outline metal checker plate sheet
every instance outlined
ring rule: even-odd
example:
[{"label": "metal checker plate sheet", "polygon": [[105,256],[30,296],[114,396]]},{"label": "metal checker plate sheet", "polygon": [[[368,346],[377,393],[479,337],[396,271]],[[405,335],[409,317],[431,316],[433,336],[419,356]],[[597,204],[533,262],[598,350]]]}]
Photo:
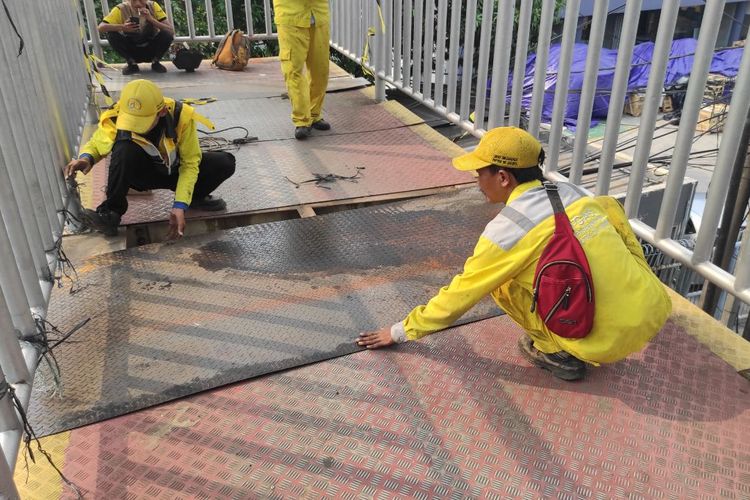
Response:
[{"label": "metal checker plate sheet", "polygon": [[[378,104],[358,90],[328,95],[326,109],[334,129],[329,132],[315,132],[314,136],[301,142],[292,137],[293,129],[288,118],[288,101],[277,99],[245,99],[212,103],[203,107],[200,111],[213,119],[219,128],[240,125],[249,129],[251,135],[258,136],[261,141],[242,146],[235,154],[238,163],[235,175],[216,190],[215,195],[224,198],[228,206],[226,213],[188,212],[191,217],[200,218],[292,207],[303,205],[413,191],[472,183],[474,178],[467,172],[460,172],[451,167],[449,155],[437,149]],[[121,221],[125,225],[166,221],[174,194],[165,190],[156,190],[149,194],[129,197],[129,208]],[[351,176],[357,173],[357,167],[363,167],[357,181],[337,180],[322,187],[309,183],[296,187],[290,180],[299,183],[313,178],[315,173]],[[105,160],[95,168],[93,203],[98,204],[103,200],[108,164]],[[225,137],[238,137],[227,131]]]},{"label": "metal checker plate sheet", "polygon": [[[177,92],[188,92],[177,97],[208,97],[214,94],[205,95],[204,89],[214,89],[225,93],[234,90],[244,97],[263,97],[280,96],[286,89],[278,58],[251,59],[244,71],[225,71],[212,68],[208,61],[203,61],[198,70],[192,73],[177,71],[171,64],[167,65],[169,72],[161,74],[146,70],[141,73],[125,77],[120,73],[121,65],[101,70],[105,78],[105,85],[108,90],[116,94],[115,98],[126,84],[134,79],[147,78],[161,87],[166,96],[171,96]],[[362,79],[354,78],[332,62],[329,67],[329,91],[362,86]],[[141,64],[145,70],[149,65]],[[201,96],[194,93],[200,92]]]},{"label": "metal checker plate sheet", "polygon": [[[413,306],[426,301],[460,269],[486,223],[498,209],[482,202],[480,194],[474,191],[393,205],[349,211],[319,217],[245,227],[223,233],[187,239],[175,244],[150,245],[91,259],[78,268],[84,290],[72,295],[61,290],[54,294],[48,316],[52,323],[66,329],[90,316],[91,322],[75,335],[75,341],[56,348],[63,375],[63,398],[45,393],[46,383],[36,383],[30,418],[39,435],[47,435],[232,382],[357,351],[354,341],[357,333],[389,325],[405,316]],[[499,314],[489,298],[465,317],[469,320]]]},{"label": "metal checker plate sheet", "polygon": [[205,393],[71,432],[65,454],[55,458],[64,464],[64,472],[93,498],[347,498],[598,498],[750,498],[750,406],[749,383],[672,320],[645,350],[619,363],[592,370],[584,381],[569,384],[529,365],[516,350],[516,339],[523,333],[508,317],[498,317],[456,328],[389,350],[363,352]]}]

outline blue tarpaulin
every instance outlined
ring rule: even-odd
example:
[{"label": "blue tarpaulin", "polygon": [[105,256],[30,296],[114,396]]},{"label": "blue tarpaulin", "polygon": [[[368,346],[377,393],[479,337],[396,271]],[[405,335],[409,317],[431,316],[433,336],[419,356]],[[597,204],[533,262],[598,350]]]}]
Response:
[{"label": "blue tarpaulin", "polygon": [[[673,41],[666,70],[664,86],[668,87],[687,81],[691,72],[697,43],[696,39],[686,38]],[[592,112],[592,123],[607,116],[617,56],[617,50],[602,49],[597,80],[597,89]],[[588,47],[586,44],[576,43],[573,49],[573,59],[570,76],[568,101],[565,109],[564,120],[566,126],[574,127],[577,119]],[[646,89],[655,45],[651,42],[644,42],[634,47],[628,86],[628,92]],[[551,45],[546,72],[544,100],[542,110],[542,121],[551,122],[553,104],[560,59],[560,44]],[[729,77],[737,76],[743,48],[739,47],[719,50],[715,53],[709,71]],[[527,59],[524,83],[523,107],[530,108],[536,60],[536,54],[531,54]]]}]

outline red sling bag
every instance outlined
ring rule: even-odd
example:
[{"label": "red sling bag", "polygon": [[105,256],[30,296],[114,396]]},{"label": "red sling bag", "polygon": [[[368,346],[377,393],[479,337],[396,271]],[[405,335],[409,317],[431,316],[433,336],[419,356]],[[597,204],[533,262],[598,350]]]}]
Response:
[{"label": "red sling bag", "polygon": [[567,338],[584,338],[592,329],[595,309],[593,283],[589,264],[583,249],[575,235],[559,195],[557,185],[545,181],[544,187],[552,205],[555,219],[555,232],[542,253],[536,268],[534,280],[534,292],[531,312],[537,312],[549,330],[559,336]]}]

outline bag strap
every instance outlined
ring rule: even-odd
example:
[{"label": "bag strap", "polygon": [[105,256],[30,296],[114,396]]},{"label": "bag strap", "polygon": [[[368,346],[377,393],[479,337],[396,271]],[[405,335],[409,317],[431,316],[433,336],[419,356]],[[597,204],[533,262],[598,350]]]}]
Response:
[{"label": "bag strap", "polygon": [[545,181],[543,184],[553,209],[553,211],[555,218],[555,234],[568,233],[572,235],[574,234],[572,227],[559,194],[559,190],[557,185],[551,182]]}]

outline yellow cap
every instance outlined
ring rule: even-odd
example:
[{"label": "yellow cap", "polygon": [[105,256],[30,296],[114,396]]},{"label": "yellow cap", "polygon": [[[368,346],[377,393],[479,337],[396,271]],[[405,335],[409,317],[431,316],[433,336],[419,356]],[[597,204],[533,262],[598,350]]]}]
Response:
[{"label": "yellow cap", "polygon": [[155,117],[165,106],[163,95],[159,87],[149,80],[140,79],[129,82],[123,89],[119,101],[119,110],[116,125],[117,129],[142,134],[151,129],[154,124]]},{"label": "yellow cap", "polygon": [[526,168],[539,165],[542,148],[540,142],[529,133],[517,127],[498,127],[489,131],[481,138],[480,142],[474,151],[457,157],[452,160],[453,165],[457,170],[468,171],[477,170],[492,165],[508,168]]}]

